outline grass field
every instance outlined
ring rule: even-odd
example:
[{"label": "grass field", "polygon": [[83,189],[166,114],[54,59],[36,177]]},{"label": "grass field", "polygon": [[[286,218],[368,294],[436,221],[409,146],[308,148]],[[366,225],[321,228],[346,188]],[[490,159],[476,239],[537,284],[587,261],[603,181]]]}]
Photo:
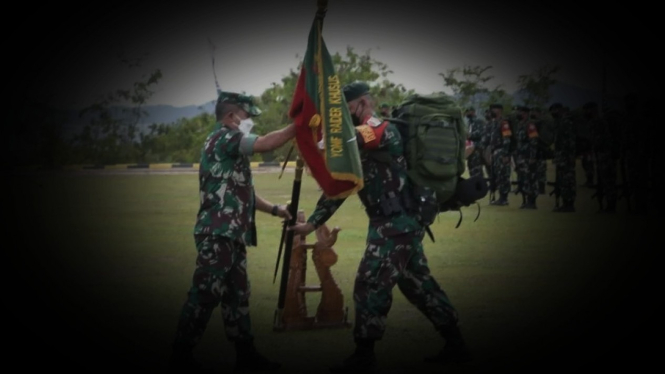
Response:
[{"label": "grass field", "polygon": [[[11,344],[22,352],[29,349],[35,361],[25,363],[27,368],[62,368],[71,372],[111,372],[119,368],[126,372],[161,372],[167,360],[180,308],[184,301],[194,267],[195,250],[191,232],[198,207],[197,174],[124,174],[61,172],[12,176],[8,198],[11,239],[5,239],[6,266],[12,275],[4,284],[10,289],[5,308],[15,313],[9,323],[18,331]],[[589,189],[579,188],[576,214],[553,214],[554,197],[540,195],[537,210],[519,210],[520,198],[511,194],[509,207],[495,207],[482,200],[480,218],[474,223],[477,207],[464,208],[462,225],[456,229],[458,213],[445,212],[432,227],[437,242],[424,241],[431,270],[459,311],[462,328],[477,359],[473,363],[445,368],[448,373],[497,372],[545,372],[549,369],[585,369],[626,364],[634,370],[641,364],[628,360],[644,349],[635,338],[651,328],[647,323],[662,292],[654,287],[656,259],[651,233],[664,229],[661,218],[628,215],[622,201],[616,215],[598,215]],[[277,306],[279,281],[272,283],[281,227],[280,219],[264,214],[258,214],[259,246],[249,249],[249,273],[252,286],[251,311],[258,349],[283,363],[283,373],[326,371],[328,366],[350,353],[353,347],[351,329],[272,332],[273,314]],[[385,337],[376,347],[382,372],[442,372],[443,368],[422,363],[422,356],[439,350],[441,343],[430,323],[396,290]],[[367,220],[358,198],[353,195],[326,225],[342,228],[334,248],[340,258],[331,270],[343,293],[353,323],[352,287],[355,271],[363,251]],[[232,367],[235,352],[224,336],[221,315],[217,310],[195,355],[201,362],[222,372]],[[255,173],[258,193],[277,204],[290,200],[294,172],[288,170],[280,180],[277,173]],[[312,178],[303,177],[300,207],[309,215],[320,195]],[[317,295],[308,296],[308,310],[316,311]],[[308,282],[318,282],[310,259]]]}]

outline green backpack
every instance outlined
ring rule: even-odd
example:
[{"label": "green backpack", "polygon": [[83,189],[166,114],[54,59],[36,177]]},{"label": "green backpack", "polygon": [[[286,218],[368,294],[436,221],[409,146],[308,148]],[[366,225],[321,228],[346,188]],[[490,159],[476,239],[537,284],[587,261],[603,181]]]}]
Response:
[{"label": "green backpack", "polygon": [[487,186],[484,180],[466,180],[462,178],[466,165],[465,153],[467,134],[461,110],[447,94],[422,95],[414,94],[405,98],[392,113],[392,118],[388,118],[398,129],[403,139],[407,164],[407,173],[414,187],[412,191],[414,199],[419,205],[422,223],[427,226],[433,222],[439,212],[450,210],[458,210],[460,205],[467,206],[487,194]]}]

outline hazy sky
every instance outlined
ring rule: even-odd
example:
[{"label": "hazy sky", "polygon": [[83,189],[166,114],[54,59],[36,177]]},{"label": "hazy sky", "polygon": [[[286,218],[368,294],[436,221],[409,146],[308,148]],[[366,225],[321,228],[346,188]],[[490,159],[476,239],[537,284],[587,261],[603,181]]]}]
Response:
[{"label": "hazy sky", "polygon": [[[215,88],[209,39],[215,44],[215,71],[222,89],[258,95],[297,66],[298,60],[305,53],[308,33],[316,10],[316,0],[292,0],[288,1],[264,1],[189,3],[158,3],[153,6],[115,2],[66,10],[77,13],[71,18],[44,18],[44,31],[30,43],[20,47],[27,62],[20,67],[28,79],[27,92],[60,105],[78,107],[92,103],[103,94],[119,88],[127,88],[143,75],[156,68],[162,70],[163,76],[149,104],[199,105],[215,99]],[[421,93],[443,90],[443,79],[438,74],[463,65],[492,66],[490,88],[500,84],[509,91],[514,89],[518,75],[529,73],[542,66],[558,64],[562,67],[557,79],[587,88],[601,89],[603,47],[613,41],[612,18],[597,19],[596,9],[585,10],[562,3],[509,2],[467,1],[405,1],[401,2],[330,0],[323,28],[323,36],[331,54],[344,51],[349,45],[359,53],[371,48],[373,57],[387,64],[394,72],[389,78]],[[608,90],[622,91],[629,73],[619,60],[612,58],[609,67]],[[130,69],[118,62],[120,52],[129,58],[142,58],[142,67]]]}]

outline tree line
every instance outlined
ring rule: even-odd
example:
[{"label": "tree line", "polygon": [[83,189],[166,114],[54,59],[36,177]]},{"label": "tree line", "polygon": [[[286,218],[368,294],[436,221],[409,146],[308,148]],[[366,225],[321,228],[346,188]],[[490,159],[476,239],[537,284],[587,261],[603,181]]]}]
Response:
[{"label": "tree line", "polygon": [[[106,165],[130,163],[196,163],[199,159],[201,145],[215,125],[214,113],[202,113],[191,118],[183,118],[171,123],[152,123],[146,131],[139,131],[139,123],[147,114],[144,109],[163,76],[159,69],[155,69],[128,88],[119,89],[79,112],[90,119],[81,130],[68,139],[63,135],[67,119],[58,109],[43,103],[27,102],[18,110],[20,124],[14,134],[15,138],[10,147],[10,154],[22,154],[14,162],[19,164],[38,165],[49,168],[67,165]],[[417,92],[393,81],[389,78],[393,72],[387,64],[372,57],[371,50],[360,53],[348,45],[345,53],[336,53],[331,56],[341,82],[360,80],[371,82],[371,93],[377,102],[396,105],[407,96]],[[492,85],[491,66],[469,66],[451,68],[439,74],[442,79],[442,92],[445,88],[461,109],[470,106],[480,110],[495,102],[503,104],[509,115],[513,104],[513,97],[500,85]],[[279,81],[274,83],[255,99],[263,112],[255,121],[254,133],[264,134],[289,124],[288,113],[300,70],[302,61]],[[544,66],[532,72],[517,77],[518,93],[522,100],[521,105],[544,107],[550,100],[549,88],[557,82],[555,76],[559,70],[559,66]],[[286,145],[272,154],[254,155],[254,161],[269,160],[284,161],[290,146]]]}]

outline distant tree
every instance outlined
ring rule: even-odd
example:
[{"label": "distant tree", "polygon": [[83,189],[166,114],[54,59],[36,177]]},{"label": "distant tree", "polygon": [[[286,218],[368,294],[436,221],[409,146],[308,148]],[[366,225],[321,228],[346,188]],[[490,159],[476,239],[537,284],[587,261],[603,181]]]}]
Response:
[{"label": "distant tree", "polygon": [[[89,122],[80,133],[75,135],[72,144],[75,149],[77,161],[83,163],[105,164],[126,163],[135,162],[141,152],[140,138],[138,127],[141,118],[147,115],[143,107],[154,93],[153,88],[163,76],[160,69],[156,69],[144,76],[138,81],[133,83],[132,87],[127,89],[119,89],[106,95],[100,100],[81,110],[80,116],[90,118]],[[136,61],[121,60],[129,68],[139,67],[141,63]]]},{"label": "distant tree", "polygon": [[483,99],[490,91],[486,86],[487,82],[495,77],[486,73],[493,67],[491,66],[476,66],[464,65],[466,66],[449,69],[444,73],[439,73],[443,78],[445,87],[449,88],[453,92],[453,96],[461,108],[472,106],[478,108]]},{"label": "distant tree", "polygon": [[525,105],[531,107],[545,108],[546,104],[550,101],[551,95],[550,89],[557,81],[553,76],[559,71],[560,67],[556,65],[554,66],[542,66],[529,74],[519,75],[517,79],[518,89],[519,87],[518,93],[523,99]]}]

